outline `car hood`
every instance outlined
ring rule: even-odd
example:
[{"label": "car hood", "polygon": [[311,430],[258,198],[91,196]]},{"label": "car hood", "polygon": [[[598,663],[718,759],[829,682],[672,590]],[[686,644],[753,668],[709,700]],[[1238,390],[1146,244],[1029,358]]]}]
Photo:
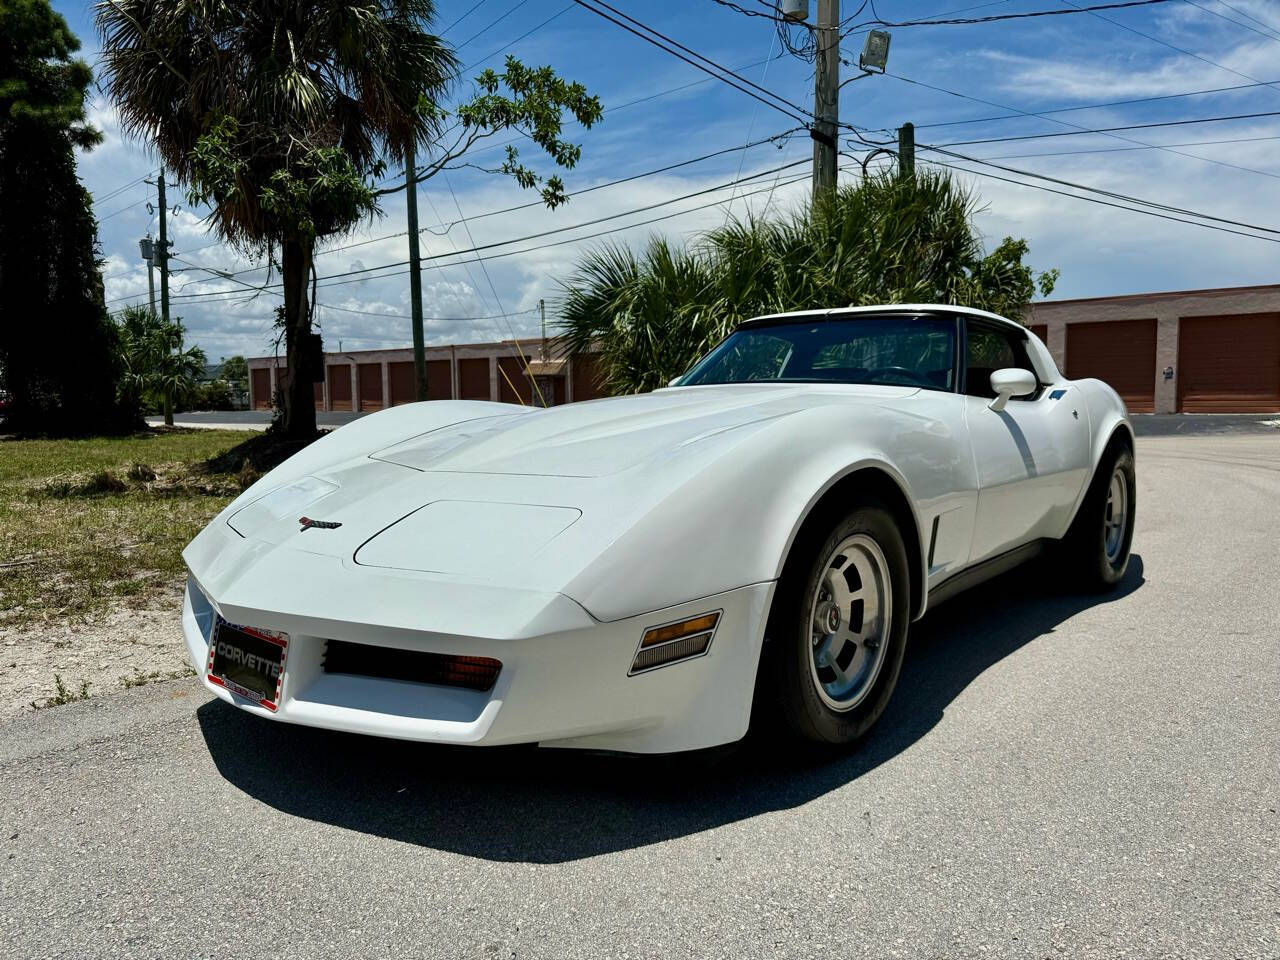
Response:
[{"label": "car hood", "polygon": [[[872,417],[876,408],[912,396],[914,389],[887,387],[832,387],[773,385],[680,388],[543,409],[510,409],[497,404],[457,404],[454,408],[474,415],[414,435],[415,419],[402,407],[405,429],[387,431],[396,410],[342,428],[348,444],[368,430],[362,452],[308,465],[272,485],[270,475],[220,515],[221,537],[198,537],[184,554],[193,571],[215,566],[225,585],[255,576],[255,567],[280,570],[285,552],[324,555],[353,570],[399,572],[565,593],[572,580],[681,488],[700,480],[711,465],[756,433],[800,412],[837,402],[855,418],[860,403]],[[321,526],[304,527],[302,517],[320,521]],[[374,430],[377,418],[385,416],[382,435]]]}]

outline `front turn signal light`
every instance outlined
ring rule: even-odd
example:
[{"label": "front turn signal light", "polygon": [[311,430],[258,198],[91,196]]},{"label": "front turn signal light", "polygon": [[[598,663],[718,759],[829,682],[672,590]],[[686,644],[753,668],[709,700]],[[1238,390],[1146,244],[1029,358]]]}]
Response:
[{"label": "front turn signal light", "polygon": [[652,628],[645,631],[641,643],[642,648],[650,647],[695,634],[714,631],[721,612],[717,611],[712,613],[702,615],[675,623]]},{"label": "front turn signal light", "polygon": [[628,674],[632,675],[672,663],[700,656],[707,652],[720,617],[720,610],[683,620],[646,629]]}]

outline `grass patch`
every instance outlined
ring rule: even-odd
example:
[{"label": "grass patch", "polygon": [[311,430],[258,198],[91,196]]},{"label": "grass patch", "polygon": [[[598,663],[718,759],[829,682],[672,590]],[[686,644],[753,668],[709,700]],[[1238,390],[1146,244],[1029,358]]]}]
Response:
[{"label": "grass patch", "polygon": [[245,440],[242,432],[179,429],[148,431],[125,437],[74,439],[0,439],[0,628],[53,620],[81,619],[122,603],[140,607],[158,597],[170,595],[184,574],[180,551],[211,518],[242,489],[237,471],[222,473],[208,469],[207,462]]},{"label": "grass patch", "polygon": [[135,667],[134,673],[120,678],[121,685],[126,689],[143,686],[153,682],[178,679],[196,676],[196,671],[188,666],[181,669],[166,671],[157,670],[146,673]]},{"label": "grass patch", "polygon": [[55,694],[40,700],[32,701],[31,705],[33,709],[43,709],[88,699],[90,682],[83,680],[78,691],[73,692],[66,687],[60,674],[54,674]]}]

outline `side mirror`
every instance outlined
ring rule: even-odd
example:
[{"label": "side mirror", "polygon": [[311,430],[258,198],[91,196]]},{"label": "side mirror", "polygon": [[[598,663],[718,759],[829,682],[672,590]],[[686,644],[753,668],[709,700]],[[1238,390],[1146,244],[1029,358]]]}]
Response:
[{"label": "side mirror", "polygon": [[1002,411],[1011,397],[1021,397],[1032,393],[1039,387],[1036,375],[1031,371],[1019,368],[1003,368],[993,372],[990,377],[990,385],[996,396],[989,404],[989,409],[998,412]]}]

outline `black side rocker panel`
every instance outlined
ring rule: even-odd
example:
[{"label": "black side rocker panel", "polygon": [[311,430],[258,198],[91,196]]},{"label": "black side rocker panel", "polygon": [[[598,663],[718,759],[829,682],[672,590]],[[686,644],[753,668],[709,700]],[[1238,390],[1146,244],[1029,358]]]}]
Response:
[{"label": "black side rocker panel", "polygon": [[950,576],[928,591],[928,610],[943,602],[970,588],[1008,571],[1044,553],[1055,541],[1048,539],[1039,539],[994,556]]}]

